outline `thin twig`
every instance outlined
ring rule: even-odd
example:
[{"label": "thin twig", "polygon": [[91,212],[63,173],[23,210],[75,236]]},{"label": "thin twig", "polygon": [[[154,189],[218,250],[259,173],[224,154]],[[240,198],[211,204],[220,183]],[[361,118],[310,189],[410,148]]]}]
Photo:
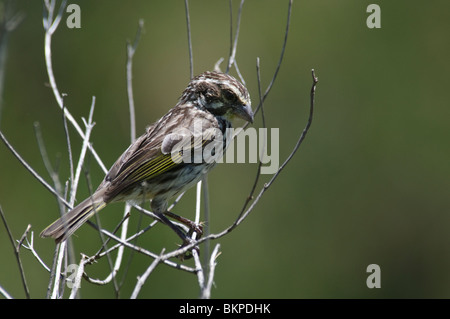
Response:
[{"label": "thin twig", "polygon": [[57,262],[59,254],[59,249],[60,245],[58,243],[55,248],[53,256],[52,267],[50,273],[49,284],[48,282],[47,288],[46,299],[47,299],[51,298],[52,290],[52,288],[56,274]]},{"label": "thin twig", "polygon": [[24,249],[30,250],[33,255],[46,271],[48,272],[52,271],[50,269],[45,263],[36,251],[34,247],[34,233],[32,230],[31,235],[31,239],[29,242],[28,237],[26,238],[27,244],[28,245],[22,244],[22,245]]},{"label": "thin twig", "polygon": [[288,13],[285,34],[281,52],[277,66],[271,81],[268,86],[264,94],[264,100],[270,91],[274,83],[280,69],[283,60],[288,38],[290,23],[292,8],[293,0],[289,0]]},{"label": "thin twig", "polygon": [[[99,285],[104,285],[109,283],[116,275],[121,267],[124,249],[126,247],[120,244],[119,244],[112,247],[108,249],[106,245],[111,239],[109,236],[102,245],[99,251],[93,256],[88,258],[90,263],[91,263],[99,259],[104,256],[108,256],[113,250],[118,249],[116,257],[113,268],[109,275],[103,280],[95,279],[91,278],[84,274],[85,279],[92,283]],[[128,222],[130,214],[129,211],[131,206],[127,204],[125,206],[125,215],[124,217],[114,230],[113,233],[116,233],[121,226],[125,223]],[[126,233],[127,227],[122,227],[121,238],[122,240],[126,240]],[[119,288],[120,286],[123,284],[119,284]]]},{"label": "thin twig", "polygon": [[[67,123],[67,119],[64,113],[65,105],[63,100],[62,118],[63,120],[64,135],[65,133],[67,146],[69,160],[70,174],[70,180],[73,185],[74,182],[74,172],[73,157],[71,143],[68,127]],[[63,93],[63,97],[65,96]]]},{"label": "thin twig", "polygon": [[0,288],[0,294],[4,296],[7,299],[13,299],[13,298],[1,285]]},{"label": "thin twig", "polygon": [[54,269],[54,278],[53,289],[51,292],[50,298],[53,299],[59,298],[62,293],[60,293],[60,288],[61,276],[59,275],[61,272],[63,259],[65,255],[66,245],[67,247],[67,241],[63,241],[63,242],[56,245],[57,255],[55,262],[56,263]]},{"label": "thin twig", "polygon": [[293,157],[299,148],[303,141],[312,123],[313,118],[314,106],[315,91],[317,83],[318,83],[318,79],[315,75],[314,69],[313,68],[312,73],[313,82],[310,95],[310,110],[309,117],[307,123],[300,136],[296,144],[290,154],[269,181],[269,182],[264,185],[257,197],[248,210],[243,214],[240,217],[236,224],[239,224],[248,214],[256,204],[259,200],[264,192],[269,188],[279,175],[284,168],[289,162]]},{"label": "thin twig", "polygon": [[[286,23],[285,33],[280,55],[279,60],[271,80],[267,88],[266,89],[262,99],[258,106],[256,108],[254,114],[257,114],[261,106],[261,103],[265,100],[272,88],[276,80],[278,74],[281,67],[282,62],[284,58],[285,49],[286,49],[289,32],[290,26],[290,21],[291,17],[292,7],[293,0],[289,0],[288,11]],[[249,123],[245,123],[244,128],[246,128],[249,124]]]},{"label": "thin twig", "polygon": [[[156,267],[161,261],[161,258],[159,257],[153,261],[141,277],[139,277],[136,285],[132,293],[131,298],[132,299],[136,299],[142,287],[146,281],[148,277]],[[164,249],[160,253],[160,257],[164,253]]]},{"label": "thin twig", "polygon": [[187,28],[188,42],[189,56],[190,76],[191,80],[194,77],[193,62],[192,41],[191,36],[191,31],[190,18],[189,9],[188,0],[185,0],[185,8],[186,22]]},{"label": "thin twig", "polygon": [[[250,193],[245,201],[240,213],[235,221],[234,226],[235,228],[245,211],[249,203],[253,200],[253,196],[257,186],[259,179],[261,175],[262,159],[260,155],[258,162],[257,173],[252,187]],[[263,129],[266,129],[266,124],[264,110],[263,106],[264,100],[262,95],[261,84],[260,64],[260,60],[258,56],[256,65],[257,73],[258,94],[259,98],[259,103],[261,111],[262,125]],[[263,149],[261,150],[261,154],[264,154],[265,149],[267,145],[266,135],[264,135]]]},{"label": "thin twig", "polygon": [[[105,247],[103,246],[91,257],[89,258],[93,261],[96,261],[101,258],[105,256],[107,254],[117,249],[119,249],[124,246],[120,243],[118,243],[105,250]],[[123,231],[121,234],[121,241],[125,241],[130,242],[135,241],[136,238],[140,236],[154,226],[158,221],[154,220],[150,225],[136,233],[135,233],[129,237],[123,236]],[[122,219],[121,223],[119,223],[118,227],[116,227],[112,233],[115,234],[119,228],[120,226],[130,215],[128,214]],[[107,244],[112,238],[108,237],[106,241]]]},{"label": "thin twig", "polygon": [[[202,178],[202,182],[203,188],[202,186],[203,208],[203,214],[204,218],[203,223],[203,235],[207,237],[210,233],[210,215],[209,192],[208,177],[207,175]],[[209,273],[208,264],[208,260],[210,253],[210,242],[206,241],[202,250],[203,252],[203,267],[207,273]]]},{"label": "thin twig", "polygon": [[[131,244],[128,239],[125,241],[108,231],[104,229],[99,229],[103,234],[109,237],[119,243],[135,251],[144,255],[155,259],[159,257],[158,255],[141,247]],[[178,269],[183,270],[190,273],[196,273],[196,269],[189,267],[185,265],[176,263],[169,260],[168,259],[172,257],[176,257],[182,253],[173,253],[170,257],[166,258],[161,258],[162,262],[171,267]],[[182,251],[187,252],[187,249]],[[181,249],[179,249],[175,252],[177,252]]]},{"label": "thin twig", "polygon": [[61,197],[59,193],[53,188],[34,170],[19,154],[13,147],[6,138],[0,130],[0,138],[6,146],[19,161],[42,185],[54,195],[56,196],[58,200],[62,202],[65,206],[71,209],[72,207],[65,199]]},{"label": "thin twig", "polygon": [[44,141],[40,127],[39,122],[35,122],[34,125],[35,134],[41,156],[47,171],[49,175],[53,182],[55,190],[58,194],[57,200],[61,215],[64,213],[64,205],[61,200],[63,191],[60,179],[56,169],[54,169],[49,159]]},{"label": "thin twig", "polygon": [[[255,110],[254,113],[256,115],[261,107],[261,103],[265,100],[272,88],[274,84],[281,66],[283,60],[288,38],[292,8],[292,0],[289,0],[288,12],[287,16],[285,32],[284,39],[278,63],[275,70],[271,80],[263,96]],[[233,138],[239,134],[251,124],[247,122],[240,128],[235,130],[235,134],[234,134]],[[236,69],[240,75],[237,66],[237,64],[235,63]]]},{"label": "thin twig", "polygon": [[[236,32],[234,36],[234,40],[233,42],[230,38],[230,44],[233,43],[231,47],[230,48],[230,53],[227,66],[225,74],[226,73],[228,73],[231,67],[235,62],[235,59],[237,48],[238,39],[241,21],[242,10],[244,2],[244,0],[241,0],[241,2],[239,8],[236,26]],[[231,0],[230,1],[230,35],[231,39],[233,37],[232,30],[232,4]]]},{"label": "thin twig", "polygon": [[127,91],[129,108],[130,118],[130,132],[131,144],[136,140],[136,131],[135,110],[134,99],[132,83],[132,72],[133,58],[136,51],[144,24],[144,20],[140,18],[137,32],[132,46],[128,41],[127,46],[127,62],[126,66],[127,78]]},{"label": "thin twig", "polygon": [[20,13],[13,14],[12,11],[13,10],[11,5],[12,1],[3,1],[3,7],[0,13],[0,126],[1,124],[2,114],[3,100],[4,82],[6,66],[9,37],[11,32],[17,28],[24,18],[24,14],[19,12]]},{"label": "thin twig", "polygon": [[82,254],[82,257],[76,271],[75,278],[73,279],[72,288],[69,298],[70,299],[75,299],[77,295],[78,291],[81,287],[81,279],[83,276],[85,265],[87,263],[87,259],[86,255]]},{"label": "thin twig", "polygon": [[[144,20],[140,18],[139,22],[138,29],[136,33],[134,41],[132,46],[128,41],[127,48],[127,89],[129,109],[130,119],[130,139],[132,144],[136,139],[136,129],[135,110],[135,106],[132,82],[133,76],[132,72],[133,58],[140,40],[141,35],[144,25]],[[118,252],[115,263],[113,271],[105,280],[106,281],[111,280],[116,274],[121,265],[123,253],[125,248],[124,246],[120,246]],[[128,231],[129,219],[125,217],[121,233],[121,238],[124,240]],[[125,204],[124,209],[124,216],[129,216],[131,207],[129,204]],[[130,264],[134,254],[131,253],[128,260],[127,266],[124,272],[124,278],[128,271],[128,267]],[[119,286],[119,290],[123,283],[123,279]],[[142,215],[139,217],[142,218]]]},{"label": "thin twig", "polygon": [[75,173],[74,179],[72,180],[71,191],[71,195],[69,199],[71,206],[74,206],[76,195],[81,174],[84,166],[86,155],[87,150],[90,144],[90,136],[93,128],[95,124],[93,121],[93,115],[95,107],[95,103],[96,99],[93,95],[88,119],[87,122],[83,119],[86,129],[84,135],[83,143],[78,162]]},{"label": "thin twig", "polygon": [[[229,56],[226,67],[226,72],[230,71],[229,70],[229,65],[230,61],[233,51],[233,9],[232,0],[229,0],[229,30],[230,28],[229,33]],[[223,61],[219,60],[216,64],[216,67]],[[224,59],[222,58],[221,58],[222,60]]]},{"label": "thin twig", "polygon": [[264,185],[257,197],[250,207],[240,218],[237,222],[238,225],[248,214],[256,204],[259,200],[264,192],[269,188],[279,175],[284,168],[289,162],[293,157],[299,148],[307,134],[312,123],[313,117],[314,108],[315,100],[315,92],[316,86],[318,82],[318,78],[315,76],[315,72],[313,68],[312,73],[313,83],[311,88],[310,97],[310,111],[307,123],[300,136],[296,144],[290,154],[269,181],[269,182]]},{"label": "thin twig", "polygon": [[[90,144],[90,139],[91,133],[95,124],[93,121],[93,117],[95,106],[96,99],[93,95],[88,118],[87,122],[83,117],[82,119],[85,126],[85,138],[84,138],[79,157],[77,166],[75,171],[75,175],[73,175],[73,160],[71,160],[71,183],[69,203],[70,203],[72,207],[75,207],[76,194],[77,194],[79,182],[82,170],[84,166],[87,150]],[[75,261],[74,254],[74,249],[73,245],[72,240],[68,240],[68,247],[70,263],[72,263]],[[68,147],[70,150],[70,141],[67,134]],[[67,122],[64,120],[65,124]]]},{"label": "thin twig", "polygon": [[[194,249],[192,251],[193,258],[194,256],[194,261],[197,272],[196,272],[201,293],[203,291],[205,284],[205,274],[200,260],[198,251]],[[195,218],[194,222],[199,225],[200,220],[201,202],[202,184],[202,180],[201,180],[197,183],[196,196],[196,201]],[[194,231],[192,235],[192,240],[195,240],[197,235]]]},{"label": "thin twig", "polygon": [[[111,255],[108,252],[106,255],[109,267],[110,267],[111,274],[113,274],[112,279],[113,284],[115,293],[116,293],[116,298],[120,297],[119,296],[119,291],[118,284],[116,280],[114,268],[112,261]],[[101,241],[102,243],[102,247],[105,247],[107,251],[107,245],[106,240],[102,232],[100,231],[104,228],[102,228],[100,219],[99,214],[95,213],[94,215],[96,220],[98,233]],[[93,192],[92,185],[89,173],[88,171],[85,171],[85,174],[88,186],[89,193],[92,198]]]},{"label": "thin twig", "polygon": [[235,59],[233,64],[235,68],[237,74],[240,80],[245,87],[246,84],[245,79],[243,77],[241,73],[236,60]]},{"label": "thin twig", "polygon": [[224,60],[224,59],[222,56],[215,64],[213,70],[216,72],[222,72],[220,66],[220,65]]},{"label": "thin twig", "polygon": [[0,205],[0,214],[9,237],[11,243],[13,247],[14,253],[18,264],[19,270],[21,277],[23,286],[25,293],[27,299],[30,299],[30,294],[28,286],[26,281],[25,274],[20,256],[19,251],[20,251],[21,243],[22,243],[31,227],[29,224],[19,243],[16,246],[13,236],[6,220],[6,218],[2,209]]},{"label": "thin twig", "polygon": [[216,245],[210,257],[208,268],[209,269],[208,274],[208,280],[204,288],[200,297],[202,299],[210,299],[212,286],[214,282],[214,278],[216,262],[217,257],[220,255],[219,248],[220,250],[220,244],[216,244]]},{"label": "thin twig", "polygon": [[[115,228],[112,233],[115,234],[123,224],[125,222],[128,220],[131,214],[130,213],[131,206],[127,204],[125,206],[125,214],[122,219],[119,223]],[[108,248],[106,247],[106,243],[107,245],[111,239],[111,238],[108,237],[97,252],[97,253],[92,256],[94,257],[91,257],[91,260],[97,260],[99,257],[100,259],[100,254],[105,251],[108,251]],[[122,239],[124,240],[127,238],[126,237]]]}]

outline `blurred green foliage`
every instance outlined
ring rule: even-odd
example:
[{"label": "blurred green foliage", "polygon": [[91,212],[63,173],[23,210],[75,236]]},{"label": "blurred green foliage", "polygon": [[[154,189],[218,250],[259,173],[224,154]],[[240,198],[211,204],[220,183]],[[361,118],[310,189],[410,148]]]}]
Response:
[{"label": "blurred green foliage", "polygon": [[[276,83],[265,104],[268,127],[280,127],[280,160],[284,159],[292,149],[307,119],[312,67],[319,78],[314,123],[301,149],[245,222],[233,232],[220,240],[222,253],[218,259],[213,298],[450,298],[450,203],[448,198],[450,174],[450,110],[449,106],[450,38],[449,2],[375,1],[381,8],[381,29],[368,29],[366,7],[374,1],[340,0],[317,0],[313,1],[294,1],[291,28],[285,57]],[[109,168],[130,142],[125,70],[126,41],[134,38],[139,18],[145,19],[145,29],[134,58],[134,88],[138,134],[175,104],[190,77],[184,7],[181,1],[98,1],[78,0],[81,10],[81,29],[68,29],[63,20],[53,39],[53,59],[55,75],[60,91],[68,94],[64,101],[75,118],[87,117],[92,96],[96,97],[92,143]],[[19,0],[14,2],[15,10],[25,13],[25,19],[10,36],[0,129],[26,160],[49,181],[34,135],[33,124],[39,121],[51,161],[57,166],[64,183],[68,176],[69,164],[61,114],[49,87],[44,58],[44,31],[42,25],[42,2]],[[38,238],[38,233],[58,216],[55,198],[35,180],[1,143],[0,148],[0,203],[17,240],[30,223],[34,232],[35,248],[47,264],[51,266],[54,244],[51,240]],[[277,63],[283,41],[288,1],[248,0],[244,5],[237,57],[238,64],[257,105],[256,57],[260,57],[263,84],[267,86]],[[190,1],[194,64],[195,74],[212,68],[215,62],[229,53],[229,1]],[[233,222],[250,189],[256,170],[256,164],[222,164],[209,175],[212,231],[220,231]],[[195,298],[198,294],[197,277],[160,265],[141,291],[141,298]],[[24,297],[18,269],[5,229],[0,225],[0,285],[16,298]],[[48,275],[27,250],[21,252],[32,298],[45,298]],[[140,244],[158,253],[162,247],[173,247],[178,240],[167,228],[159,227],[140,240]],[[126,298],[151,261],[135,253],[120,297]],[[93,254],[99,246],[98,234],[86,225],[75,236],[76,250]],[[80,296],[87,298],[114,297],[112,286],[98,287],[83,282]],[[122,205],[114,205],[101,212],[102,225],[113,227],[121,218]],[[366,267],[373,263],[381,266],[381,289],[368,289]],[[174,211],[191,219],[194,214],[194,189]],[[93,277],[104,278],[108,272],[106,259],[86,269]],[[89,169],[94,184],[99,183],[104,175],[92,159]],[[74,156],[78,157],[81,141],[75,131],[70,129]],[[78,201],[88,194],[86,182],[82,179]],[[139,214],[134,212],[130,223],[137,226]]]}]

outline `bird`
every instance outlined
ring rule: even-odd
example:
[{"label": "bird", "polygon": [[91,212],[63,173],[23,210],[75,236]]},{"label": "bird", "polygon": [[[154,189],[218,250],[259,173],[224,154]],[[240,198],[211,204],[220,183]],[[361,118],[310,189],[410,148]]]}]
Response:
[{"label": "bird", "polygon": [[[168,219],[165,215],[191,225],[195,224],[186,219],[167,210],[170,199],[192,187],[216,165],[216,159],[224,152],[230,141],[231,121],[236,118],[252,123],[254,119],[249,92],[245,86],[231,75],[216,71],[206,71],[192,78],[179,99],[177,104],[155,123],[147,127],[143,135],[136,139],[114,163],[94,193],[42,231],[40,237],[52,237],[58,243],[65,241],[90,218],[111,203],[120,202],[138,203],[144,200],[151,200],[150,209],[163,223],[172,228],[185,244],[191,243],[186,233]],[[207,156],[195,156],[200,153],[208,148]],[[194,231],[201,233],[201,229],[194,226]]]}]

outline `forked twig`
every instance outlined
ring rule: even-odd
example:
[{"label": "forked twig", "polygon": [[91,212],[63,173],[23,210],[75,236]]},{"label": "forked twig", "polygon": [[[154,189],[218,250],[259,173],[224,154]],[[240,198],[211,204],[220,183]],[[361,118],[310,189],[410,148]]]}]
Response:
[{"label": "forked twig", "polygon": [[[161,259],[160,258],[156,258],[149,266],[141,277],[138,277],[138,280],[136,285],[132,293],[131,298],[132,299],[136,299],[142,287],[150,275],[156,267],[161,261]],[[164,253],[164,249],[162,249],[160,256]]]},{"label": "forked twig", "polygon": [[27,239],[26,237],[27,244],[22,244],[22,247],[25,249],[29,250],[47,272],[48,272],[52,271],[50,269],[45,263],[36,251],[34,247],[34,233],[35,232],[31,231],[31,238],[29,241],[27,236]]},{"label": "forked twig", "polygon": [[31,225],[29,225],[17,245],[15,243],[13,236],[6,220],[6,218],[2,209],[0,205],[0,215],[1,217],[8,234],[11,243],[14,249],[14,253],[18,264],[21,277],[23,286],[25,293],[27,299],[30,299],[30,294],[29,290],[25,276],[25,274],[19,252],[20,252],[20,248],[27,234],[31,228]]},{"label": "forked twig", "polygon": [[[239,8],[236,26],[236,30],[233,41],[233,32],[232,25],[233,21],[232,14],[232,0],[229,1],[230,13],[230,52],[228,60],[227,67],[225,73],[228,73],[232,65],[235,64],[235,60],[237,48],[238,38],[239,34],[242,11],[243,5],[245,0],[241,0],[241,2]],[[245,81],[243,83],[245,86]],[[242,76],[241,79],[242,81]]]},{"label": "forked twig", "polygon": [[209,268],[208,279],[204,288],[201,292],[200,298],[203,299],[209,299],[211,296],[211,292],[212,286],[214,282],[214,278],[216,262],[217,257],[220,255],[220,244],[216,244],[216,245],[213,251],[210,256],[208,268]]}]

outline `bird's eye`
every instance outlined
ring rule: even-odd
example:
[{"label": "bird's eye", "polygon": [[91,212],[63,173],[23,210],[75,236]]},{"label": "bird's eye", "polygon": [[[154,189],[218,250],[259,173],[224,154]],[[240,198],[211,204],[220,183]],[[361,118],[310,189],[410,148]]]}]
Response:
[{"label": "bird's eye", "polygon": [[230,90],[224,90],[223,94],[225,98],[229,101],[231,101],[235,100],[235,94]]}]

